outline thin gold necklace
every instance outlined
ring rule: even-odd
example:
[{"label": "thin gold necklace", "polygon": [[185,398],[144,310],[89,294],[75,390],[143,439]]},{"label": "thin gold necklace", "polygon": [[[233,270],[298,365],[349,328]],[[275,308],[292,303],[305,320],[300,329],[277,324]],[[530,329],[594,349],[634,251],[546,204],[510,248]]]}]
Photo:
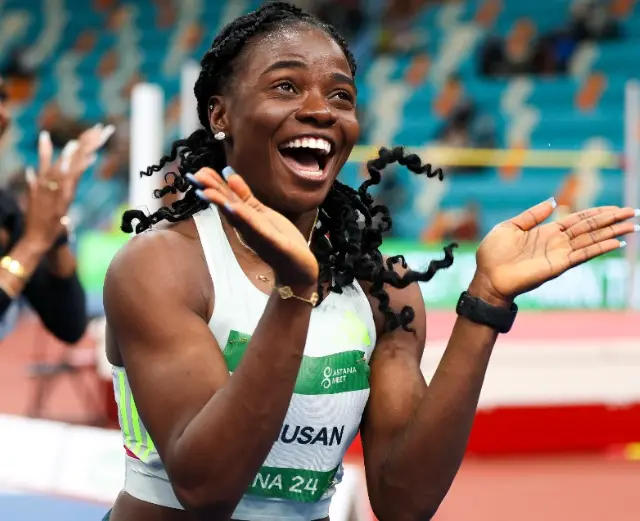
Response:
[{"label": "thin gold necklace", "polygon": [[[234,227],[234,231],[241,245],[253,254],[258,256],[256,252],[250,246],[246,244],[238,230]],[[317,210],[308,240],[308,246],[311,246],[312,241],[314,232],[316,227],[319,215],[319,210]],[[269,278],[268,275],[273,272],[271,270],[265,273],[256,275],[256,278],[262,282],[269,282]]]}]

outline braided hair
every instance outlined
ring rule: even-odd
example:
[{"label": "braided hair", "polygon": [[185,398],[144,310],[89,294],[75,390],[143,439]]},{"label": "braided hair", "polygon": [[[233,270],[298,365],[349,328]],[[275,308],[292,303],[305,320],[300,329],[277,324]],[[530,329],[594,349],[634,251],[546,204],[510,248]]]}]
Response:
[{"label": "braided hair", "polygon": [[[379,301],[378,307],[385,318],[385,330],[390,331],[400,327],[411,332],[409,325],[415,317],[414,310],[408,306],[397,312],[391,309],[388,295],[384,288],[385,284],[401,289],[417,281],[428,282],[437,271],[452,265],[454,243],[444,247],[444,259],[432,261],[425,272],[408,270],[401,276],[393,268],[399,262],[404,269],[408,268],[403,256],[390,257],[385,261],[379,249],[383,234],[391,229],[392,223],[387,206],[375,204],[369,188],[380,183],[382,170],[389,164],[397,163],[417,174],[443,179],[442,169],[433,170],[430,164],[423,164],[417,154],[406,154],[402,146],[391,149],[381,148],[378,157],[367,162],[367,169],[370,177],[356,190],[336,180],[319,209],[318,224],[311,247],[320,267],[318,292],[322,301],[325,286],[331,292],[342,293],[342,289],[357,280],[370,283],[369,293]],[[177,171],[165,175],[166,186],[153,192],[158,199],[168,194],[184,193],[184,198],[148,216],[140,210],[127,210],[122,217],[122,230],[130,234],[133,230],[132,221],[137,220],[135,231],[139,233],[164,220],[171,222],[182,221],[207,208],[208,204],[198,198],[193,187],[186,181],[185,174],[207,167],[220,171],[227,165],[224,146],[213,138],[208,119],[208,101],[212,96],[222,94],[233,79],[237,58],[248,41],[257,35],[272,32],[286,26],[304,24],[321,29],[333,38],[342,49],[348,61],[352,73],[355,78],[356,62],[345,41],[335,29],[300,9],[286,2],[271,2],[247,15],[239,17],[224,27],[202,59],[202,69],[194,89],[198,107],[199,120],[203,127],[186,138],[174,142],[168,155],[142,173],[149,176],[162,170],[167,163],[178,160]]]}]

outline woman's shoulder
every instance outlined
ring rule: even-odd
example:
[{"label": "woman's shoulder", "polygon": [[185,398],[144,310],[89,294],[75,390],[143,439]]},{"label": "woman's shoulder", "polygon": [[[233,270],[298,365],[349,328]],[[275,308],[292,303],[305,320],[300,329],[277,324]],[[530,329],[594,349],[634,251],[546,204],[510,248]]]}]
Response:
[{"label": "woman's shoulder", "polygon": [[177,223],[154,227],[131,238],[118,252],[110,263],[105,280],[105,297],[114,292],[121,294],[134,294],[140,297],[156,298],[162,295],[172,294],[178,300],[182,294],[187,298],[196,286],[200,289],[200,295],[209,277],[193,219]]}]

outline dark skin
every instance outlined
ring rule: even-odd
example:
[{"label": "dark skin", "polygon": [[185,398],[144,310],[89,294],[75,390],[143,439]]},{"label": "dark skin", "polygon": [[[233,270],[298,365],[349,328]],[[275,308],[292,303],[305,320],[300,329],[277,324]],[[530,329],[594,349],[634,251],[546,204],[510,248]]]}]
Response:
[{"label": "dark skin", "polygon": [[[359,136],[352,88],[348,63],[338,45],[321,31],[302,24],[250,42],[239,59],[234,89],[210,100],[212,132],[225,131],[228,163],[238,172],[225,183],[209,168],[196,174],[210,200],[222,210],[226,235],[248,279],[271,296],[239,368],[230,376],[218,344],[207,326],[215,304],[215,294],[193,220],[155,230],[134,238],[115,258],[105,283],[105,304],[108,322],[108,358],[113,364],[126,367],[141,418],[150,432],[185,512],[143,503],[122,492],[114,507],[111,521],[163,520],[228,520],[279,434],[298,373],[312,308],[304,302],[281,299],[271,291],[274,283],[292,286],[296,295],[309,296],[317,286],[318,266],[306,243],[317,210]],[[404,289],[387,288],[394,310],[410,304],[416,313],[412,332],[400,330],[385,334],[377,300],[370,298],[379,337],[371,364],[371,394],[361,427],[370,500],[379,521],[420,521],[432,517],[449,488],[462,460],[489,358],[497,335],[492,329],[458,318],[449,345],[430,386],[425,383],[419,364],[426,339],[426,319],[420,288],[415,284]],[[551,215],[552,205],[546,202],[495,228],[477,251],[478,268],[468,292],[495,305],[508,307],[516,295],[529,291],[580,262],[619,247],[616,236],[633,231],[633,210],[610,207],[593,209],[544,226],[537,226]],[[322,182],[305,180],[289,171],[279,157],[276,146],[294,136],[318,132],[335,142],[335,152]],[[233,226],[259,255],[252,254],[237,240]],[[272,65],[283,61],[299,62],[267,71]],[[280,378],[272,381],[262,369],[266,366]],[[279,343],[268,341],[278,333]],[[269,274],[263,283],[256,277]]]},{"label": "dark skin", "polygon": [[[24,201],[25,228],[23,234],[18,238],[9,251],[5,251],[14,237],[10,237],[10,230],[0,227],[0,251],[20,263],[24,270],[22,277],[18,277],[6,270],[0,270],[0,287],[16,296],[24,295],[44,321],[45,326],[55,335],[67,342],[77,342],[61,333],[59,328],[66,329],[59,320],[51,320],[52,299],[42,299],[36,291],[34,299],[34,290],[42,291],[45,286],[41,277],[32,278],[38,266],[44,266],[49,273],[59,279],[69,279],[76,271],[76,258],[69,245],[51,248],[64,229],[60,219],[66,214],[73,199],[78,181],[90,163],[91,156],[102,146],[101,136],[102,128],[93,127],[78,137],[79,148],[70,158],[66,172],[62,172],[60,159],[53,161],[53,150],[50,140],[40,140],[38,174],[35,180],[28,179]],[[0,76],[0,139],[11,123],[11,115],[7,102],[7,95],[5,84]],[[55,182],[59,189],[51,190],[47,187],[50,182]]]},{"label": "dark skin", "polygon": [[[228,519],[277,437],[285,416],[301,360],[312,307],[305,303],[272,296],[251,342],[251,351],[231,379],[220,349],[207,326],[215,304],[214,290],[193,221],[188,221],[137,237],[118,255],[109,271],[105,287],[105,300],[108,322],[108,357],[113,364],[126,366],[141,417],[152,435],[181,501],[191,507],[192,513],[163,508],[136,500],[124,492],[118,499],[112,513],[112,521],[131,521],[143,518],[176,521],[191,519]],[[270,36],[256,38],[239,58],[235,86],[230,94],[212,99],[211,126],[233,137],[226,142],[228,162],[237,171],[246,171],[252,187],[269,203],[281,202],[278,207],[308,237],[318,206],[324,199],[358,137],[359,128],[355,115],[355,90],[347,61],[337,44],[322,32],[303,27]],[[278,157],[277,145],[297,135],[320,132],[334,143],[336,151],[327,167],[329,175],[322,184],[295,178]],[[258,288],[270,295],[275,276],[301,295],[311,295],[317,283],[317,272],[299,270],[283,264],[265,283],[258,280],[256,275],[276,271],[241,245],[229,224],[225,223],[227,235],[245,273]],[[281,376],[276,382],[270,381],[263,369],[266,363]],[[288,336],[276,345],[268,339],[287,330]],[[231,447],[223,459],[216,448],[225,444]],[[194,491],[191,484],[195,478],[207,484]],[[153,311],[146,309],[144,302],[154,302]],[[208,492],[209,487],[218,491],[219,499]],[[206,463],[199,470],[196,460]],[[303,99],[293,91],[305,92]],[[167,382],[160,389],[155,382]],[[131,320],[141,312],[141,320]]]},{"label": "dark skin", "polygon": [[0,139],[4,133],[9,126],[11,122],[11,115],[7,104],[8,96],[7,88],[5,83],[2,77],[0,75]]}]

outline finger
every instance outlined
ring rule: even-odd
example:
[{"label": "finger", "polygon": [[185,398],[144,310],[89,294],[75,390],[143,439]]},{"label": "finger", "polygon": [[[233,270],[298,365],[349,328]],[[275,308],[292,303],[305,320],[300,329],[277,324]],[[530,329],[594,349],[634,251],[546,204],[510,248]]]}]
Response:
[{"label": "finger", "polygon": [[99,124],[84,132],[78,139],[88,153],[95,152],[104,146],[116,131],[116,127],[110,124],[106,126]]},{"label": "finger", "polygon": [[555,222],[560,227],[563,232],[567,229],[581,221],[589,217],[594,216],[600,213],[609,212],[614,211],[620,208],[617,206],[604,206],[600,207],[592,208],[573,213]]},{"label": "finger", "polygon": [[53,154],[53,146],[51,140],[50,134],[47,130],[40,132],[38,143],[39,165],[39,172],[41,176],[47,175],[51,166]]},{"label": "finger", "polygon": [[[74,150],[72,151],[71,158],[72,165],[76,166],[78,162],[82,162],[82,158],[92,157],[99,148],[101,148],[106,141],[113,133],[116,128],[109,124],[106,128],[103,124],[99,123],[89,129],[83,132],[76,140],[79,146]],[[71,170],[75,170],[71,166]]]},{"label": "finger", "polygon": [[187,178],[195,178],[200,185],[200,187],[211,187],[216,186],[220,184],[225,184],[222,178],[213,168],[204,167],[199,170],[194,174],[187,174]]},{"label": "finger", "polygon": [[115,134],[116,128],[115,126],[110,124],[105,127],[102,131],[99,139],[97,149],[99,149],[106,145],[110,138]]},{"label": "finger", "polygon": [[214,188],[220,190],[228,199],[236,199],[235,195],[229,188],[220,175],[214,170],[210,168],[203,168],[194,175],[193,176],[198,184],[200,189]]},{"label": "finger", "polygon": [[571,241],[577,238],[584,234],[590,234],[597,230],[611,226],[616,223],[628,220],[635,216],[635,210],[631,208],[620,208],[612,211],[596,213],[585,217],[569,228],[564,231]]},{"label": "finger", "polygon": [[86,130],[79,135],[77,139],[83,149],[84,148],[97,147],[98,142],[99,144],[100,137],[105,128],[102,123],[99,123]]},{"label": "finger", "polygon": [[524,231],[530,230],[547,219],[552,215],[553,211],[557,205],[554,198],[551,198],[543,202],[530,208],[516,217],[512,218],[509,222]]},{"label": "finger", "polygon": [[237,195],[239,199],[246,202],[253,197],[252,191],[244,180],[240,175],[233,173],[228,178],[227,183],[230,189]]},{"label": "finger", "polygon": [[640,225],[630,222],[623,222],[604,227],[595,231],[583,234],[570,241],[571,245],[574,250],[582,249],[594,244],[626,235],[632,233],[640,231]]},{"label": "finger", "polygon": [[238,199],[232,201],[218,187],[201,190],[196,190],[196,195],[206,202],[214,204],[223,212],[233,226],[242,230],[250,229],[262,235],[266,234],[269,235],[269,231],[264,225],[263,220],[258,212],[242,201]]},{"label": "finger", "polygon": [[71,140],[66,144],[61,153],[59,161],[59,169],[60,173],[64,175],[68,174],[71,166],[72,160],[75,154],[79,151],[80,147],[80,143],[76,140]]},{"label": "finger", "polygon": [[591,245],[581,249],[571,252],[568,257],[572,268],[584,263],[594,258],[626,246],[626,242],[615,239],[609,239]]},{"label": "finger", "polygon": [[81,150],[78,150],[73,153],[69,162],[68,171],[70,177],[76,182],[77,182],[84,172],[91,166],[97,162],[99,156],[95,153],[88,153]]},{"label": "finger", "polygon": [[26,168],[25,173],[25,179],[27,183],[28,189],[33,190],[37,188],[37,178],[36,173],[33,167],[30,166]]}]

